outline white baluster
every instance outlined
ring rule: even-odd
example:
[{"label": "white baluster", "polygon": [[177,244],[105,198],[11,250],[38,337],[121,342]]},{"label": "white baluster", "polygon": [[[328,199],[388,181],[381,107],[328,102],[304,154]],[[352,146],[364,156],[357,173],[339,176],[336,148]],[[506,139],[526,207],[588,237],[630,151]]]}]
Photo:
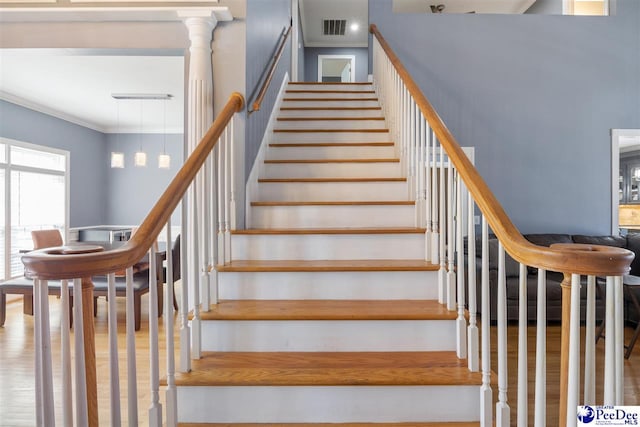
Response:
[{"label": "white baluster", "polygon": [[[181,261],[181,282],[182,288],[180,306],[180,372],[189,372],[191,369],[191,339],[190,341],[191,332],[188,318],[189,308],[188,296],[189,292],[188,267],[189,258],[186,250],[189,241],[187,232],[188,224],[188,218],[187,205],[183,199],[181,205],[182,222],[181,227],[180,253]],[[129,425],[137,425],[137,423],[133,424]]]},{"label": "white baluster", "polygon": [[425,214],[425,260],[433,263],[432,242],[433,227],[432,218],[432,199],[430,194],[431,190],[431,168],[430,157],[431,131],[430,127],[423,117],[424,128],[423,129],[423,133],[425,148],[425,152],[423,160],[424,174],[425,179],[423,191],[423,196],[425,204],[424,208]]},{"label": "white baluster", "polygon": [[149,426],[153,426],[162,427],[162,406],[159,399],[159,359],[158,336],[158,297],[156,255],[156,251],[153,244],[149,251],[149,334],[150,380],[151,404],[148,412],[149,418]]},{"label": "white baluster", "polygon": [[230,131],[230,168],[229,172],[230,176],[230,226],[231,230],[237,230],[237,217],[236,197],[235,190],[235,151],[234,128],[234,120],[235,116],[233,116],[230,121],[228,128]]},{"label": "white baluster", "polygon": [[596,298],[596,280],[595,276],[588,276],[587,281],[586,325],[585,326],[585,355],[584,378],[584,405],[595,405],[595,377],[596,373],[595,360],[596,341],[595,336],[596,310],[595,300]]},{"label": "white baluster", "polygon": [[414,160],[415,192],[414,196],[416,201],[415,208],[415,226],[421,228],[423,216],[422,211],[423,207],[422,196],[422,166],[423,146],[424,139],[422,133],[422,121],[417,106],[414,101],[414,121],[415,155]]},{"label": "white baluster", "polygon": [[71,365],[70,342],[70,332],[69,291],[68,280],[61,280],[61,298],[60,305],[61,315],[60,317],[61,321],[60,325],[61,331],[61,361],[62,383],[62,425],[65,427],[73,427],[73,403],[72,382]]},{"label": "white baluster", "polygon": [[615,294],[614,292],[615,324],[615,365],[615,405],[624,406],[624,325],[623,286],[622,277],[616,276],[614,279]]},{"label": "white baluster", "polygon": [[207,225],[210,231],[209,234],[209,273],[211,286],[210,291],[210,303],[214,304],[218,304],[218,275],[216,265],[218,258],[217,227],[217,202],[218,204],[216,193],[217,186],[216,173],[216,149],[214,148],[209,156],[212,166],[210,177],[210,187],[211,191],[208,195],[208,202],[210,206],[211,215],[209,219],[210,221]]},{"label": "white baluster", "polygon": [[[201,235],[202,239],[200,244],[201,248],[199,255],[201,260],[200,269],[201,297],[201,304],[202,311],[207,312],[210,310],[210,301],[211,287],[216,285],[211,283],[212,278],[210,274],[211,265],[209,261],[211,257],[210,250],[210,243],[212,230],[209,226],[211,219],[211,204],[209,200],[211,196],[212,190],[210,186],[211,182],[210,176],[212,172],[212,156],[208,156],[204,164],[203,169],[199,174],[201,177],[201,187],[200,198],[202,209],[202,217],[200,223]],[[169,250],[170,240],[167,243],[167,254]]]},{"label": "white baluster", "polygon": [[137,380],[136,350],[135,335],[135,317],[133,279],[133,267],[128,267],[125,272],[126,282],[126,322],[127,364],[128,410],[128,425],[133,426],[138,425]]},{"label": "white baluster", "polygon": [[457,346],[457,354],[458,358],[463,359],[467,358],[467,325],[465,315],[465,294],[464,290],[465,270],[463,242],[463,226],[462,191],[462,181],[460,175],[456,174],[455,184],[456,206],[456,222],[455,220],[456,230],[455,235],[457,260],[456,264],[457,270],[457,300],[458,314],[456,322]]},{"label": "white baluster", "polygon": [[116,284],[115,272],[107,275],[108,315],[109,360],[110,368],[109,367],[110,379],[110,406],[112,425],[116,426],[121,424],[120,392],[119,371],[118,346],[117,315]]},{"label": "white baluster", "polygon": [[479,371],[479,331],[477,325],[477,299],[476,276],[476,239],[474,219],[474,201],[470,192],[468,192],[468,221],[467,219],[468,230],[467,242],[468,248],[468,299],[469,323],[468,332],[468,367],[470,371],[475,372]]},{"label": "white baluster", "polygon": [[44,394],[42,368],[43,362],[42,339],[42,329],[40,319],[42,315],[41,311],[40,297],[41,299],[40,286],[40,279],[33,279],[33,306],[34,324],[35,364],[34,368],[35,374],[35,402],[36,426],[42,426],[45,415],[44,415],[43,392]]},{"label": "white baluster", "polygon": [[55,408],[53,394],[53,375],[49,311],[48,286],[48,281],[44,280],[38,280],[38,292],[40,292],[39,305],[39,319],[37,316],[38,313],[34,313],[35,317],[35,322],[39,322],[40,326],[42,353],[42,364],[41,368],[42,384],[43,425],[47,426],[51,426],[55,425]]},{"label": "white baluster", "polygon": [[[440,208],[440,195],[438,179],[438,160],[437,139],[432,129],[430,131],[430,136],[432,143],[432,176],[431,183],[432,181],[431,194],[432,201],[431,205],[433,210],[432,213],[432,247],[431,251],[433,264],[440,264],[440,259],[441,251],[440,247],[441,239],[440,237],[442,224],[439,221],[442,217],[439,212]],[[439,302],[444,304],[444,297],[443,293],[439,293]],[[438,292],[442,292],[441,288]]]},{"label": "white baluster", "polygon": [[577,418],[574,414],[578,405],[578,401],[580,378],[580,296],[580,275],[576,274],[572,274],[571,278],[571,297],[569,349],[569,355],[568,378],[570,379],[567,392],[567,427],[575,426],[577,422]]},{"label": "white baluster", "polygon": [[408,183],[409,194],[408,195],[408,201],[415,197],[416,178],[415,173],[415,159],[416,155],[415,150],[415,140],[416,142],[415,133],[415,104],[411,95],[408,95],[408,110],[409,114],[408,121],[409,130],[408,133],[408,146],[409,150],[408,155],[409,158],[408,163],[409,172]]},{"label": "white baluster", "polygon": [[447,210],[446,215],[447,233],[446,237],[447,253],[447,264],[448,268],[447,273],[447,306],[448,310],[453,311],[456,309],[456,298],[455,294],[456,284],[455,259],[454,253],[455,249],[454,220],[454,183],[453,164],[447,157],[448,166],[447,167]]},{"label": "white baluster", "polygon": [[224,214],[225,210],[224,205],[224,152],[223,139],[219,138],[217,143],[218,177],[218,189],[217,193],[218,209],[218,264],[223,266],[225,263],[224,227]]},{"label": "white baluster", "polygon": [[[166,397],[166,409],[167,427],[173,427],[177,426],[177,393],[175,381],[175,362],[174,327],[173,304],[173,290],[174,286],[173,275],[173,261],[171,226],[170,218],[166,226],[166,275],[165,296],[164,301],[165,305],[164,310],[166,349],[167,382]],[[208,240],[205,246],[210,245]]]},{"label": "white baluster", "polygon": [[528,335],[527,324],[528,320],[527,305],[527,268],[525,264],[520,263],[519,268],[519,313],[518,336],[518,387],[517,410],[517,420],[518,426],[528,426],[528,380],[527,343]]},{"label": "white baluster", "polygon": [[502,243],[499,243],[498,260],[498,284],[497,317],[498,325],[497,329],[498,351],[498,401],[496,404],[496,427],[510,427],[510,409],[507,400],[508,381],[507,356],[507,318],[506,295],[505,260],[505,255]]},{"label": "white baluster", "polygon": [[77,425],[82,426],[88,425],[88,410],[86,380],[84,345],[84,329],[81,279],[74,279],[73,285],[74,299],[74,336],[75,368],[76,411],[76,419]]},{"label": "white baluster", "polygon": [[546,426],[546,270],[542,269],[538,269],[537,290],[537,309],[536,340],[536,369],[535,392],[535,417],[534,421],[535,427],[542,427]]},{"label": "white baluster", "polygon": [[225,210],[224,227],[225,231],[224,235],[225,255],[224,259],[226,264],[231,263],[231,244],[230,221],[230,202],[229,204],[230,196],[230,148],[231,142],[229,138],[228,127],[224,130],[224,140],[225,166],[224,171],[226,175],[224,183],[224,192]]},{"label": "white baluster", "polygon": [[445,170],[444,153],[441,146],[438,160],[439,174],[439,189],[438,193],[439,201],[439,217],[440,219],[439,226],[438,245],[440,266],[438,278],[439,278],[439,292],[443,299],[438,301],[444,304],[448,300],[447,291],[446,259],[445,254],[446,247],[445,243],[446,229],[447,224],[445,208],[445,197],[447,193],[445,191]]},{"label": "white baluster", "polygon": [[[190,261],[192,264],[193,274],[192,292],[194,301],[193,304],[193,316],[191,322],[191,340],[192,346],[191,357],[197,359],[201,359],[201,302],[199,276],[199,255],[197,251],[199,247],[199,222],[197,216],[198,209],[195,209],[193,217],[191,219],[191,225],[194,232],[190,234],[192,239],[191,244],[193,257]],[[197,207],[201,201],[196,198],[192,204]],[[193,197],[196,197],[198,191],[192,191]]]},{"label": "white baluster", "polygon": [[482,341],[482,384],[480,392],[480,419],[482,427],[489,427],[493,425],[493,407],[491,381],[491,363],[490,340],[490,299],[489,276],[488,226],[487,221],[483,214],[482,219],[481,278],[481,284],[482,324],[482,333],[481,337]]},{"label": "white baluster", "polygon": [[604,383],[604,396],[603,405],[615,405],[616,398],[615,393],[616,389],[615,384],[615,316],[614,310],[615,308],[615,301],[614,294],[615,290],[614,283],[614,277],[610,276],[606,278],[605,329],[605,336],[610,338],[605,340],[605,360]]}]

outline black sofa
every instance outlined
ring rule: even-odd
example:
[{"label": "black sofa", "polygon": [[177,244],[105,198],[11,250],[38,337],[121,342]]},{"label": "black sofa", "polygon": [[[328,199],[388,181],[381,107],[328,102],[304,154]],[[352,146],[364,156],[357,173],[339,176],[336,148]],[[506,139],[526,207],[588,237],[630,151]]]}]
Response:
[{"label": "black sofa", "polygon": [[[630,274],[640,276],[640,233],[631,233],[625,236],[598,236],[555,234],[528,234],[523,236],[529,241],[540,246],[548,246],[558,243],[577,243],[613,246],[627,249],[637,254],[631,265]],[[507,304],[507,320],[515,320],[519,319],[519,263],[505,253],[505,261]],[[547,320],[553,322],[561,320],[562,312],[562,296],[561,283],[563,279],[563,273],[546,271],[546,284],[547,302],[546,306]],[[498,241],[494,236],[490,236],[489,243],[489,278],[491,294],[490,301],[490,313],[492,322],[497,320],[498,246]],[[537,303],[538,273],[536,268],[527,267],[527,302],[528,310],[527,317],[531,322],[537,318]],[[480,302],[481,298],[481,241],[479,238],[476,242],[476,284],[478,307],[478,314],[481,312]],[[604,319],[604,302],[605,288],[604,283],[600,278],[596,287],[596,319]],[[625,300],[625,321],[637,322],[639,313],[635,313],[634,307]],[[581,286],[581,318],[585,319],[586,293],[586,286]],[[582,282],[586,284],[586,279],[583,275]]]}]

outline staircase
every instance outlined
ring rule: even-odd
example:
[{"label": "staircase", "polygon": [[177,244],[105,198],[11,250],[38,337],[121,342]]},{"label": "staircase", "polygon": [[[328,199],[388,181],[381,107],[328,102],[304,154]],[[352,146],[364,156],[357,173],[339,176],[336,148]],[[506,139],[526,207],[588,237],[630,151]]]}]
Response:
[{"label": "staircase", "polygon": [[273,134],[250,206],[247,229],[232,232],[232,263],[218,267],[218,303],[202,314],[202,358],[192,361],[192,372],[177,374],[179,421],[184,425],[337,425],[359,426],[366,422],[381,426],[478,426],[481,374],[468,371],[467,362],[456,357],[456,313],[438,303],[438,266],[425,262],[425,230],[415,227],[415,205],[376,96],[370,84],[288,84]]}]

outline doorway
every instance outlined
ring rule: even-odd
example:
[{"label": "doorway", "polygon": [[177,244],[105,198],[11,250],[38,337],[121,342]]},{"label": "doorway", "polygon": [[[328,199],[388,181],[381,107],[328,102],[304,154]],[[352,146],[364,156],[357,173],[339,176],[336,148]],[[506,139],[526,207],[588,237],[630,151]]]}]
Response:
[{"label": "doorway", "polygon": [[355,55],[318,55],[318,82],[323,82],[344,83],[355,82]]},{"label": "doorway", "polygon": [[611,133],[612,143],[612,176],[611,183],[612,197],[611,201],[612,209],[612,234],[619,234],[620,228],[633,229],[640,229],[640,129],[613,129]]}]

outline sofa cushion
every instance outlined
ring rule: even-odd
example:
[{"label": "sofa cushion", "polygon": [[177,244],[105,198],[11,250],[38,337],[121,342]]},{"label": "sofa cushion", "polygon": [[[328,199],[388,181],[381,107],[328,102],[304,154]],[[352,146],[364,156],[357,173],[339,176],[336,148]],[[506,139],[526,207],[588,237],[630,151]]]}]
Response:
[{"label": "sofa cushion", "polygon": [[626,247],[627,243],[627,238],[623,236],[595,236],[577,235],[573,235],[573,243],[596,245],[610,246],[622,248]]},{"label": "sofa cushion", "polygon": [[626,248],[635,253],[635,257],[631,264],[631,269],[630,274],[635,275],[640,275],[640,233],[629,233],[627,236],[627,243]]},{"label": "sofa cushion", "polygon": [[566,234],[527,234],[523,236],[530,242],[540,246],[544,246],[548,247],[553,244],[562,243],[573,243],[570,235]]},{"label": "sofa cushion", "polygon": [[[499,241],[496,239],[490,239],[489,242],[489,268],[498,270],[498,259]],[[505,271],[506,277],[519,277],[519,265],[521,265],[505,252]],[[481,257],[481,251],[476,254],[477,257]]]}]

